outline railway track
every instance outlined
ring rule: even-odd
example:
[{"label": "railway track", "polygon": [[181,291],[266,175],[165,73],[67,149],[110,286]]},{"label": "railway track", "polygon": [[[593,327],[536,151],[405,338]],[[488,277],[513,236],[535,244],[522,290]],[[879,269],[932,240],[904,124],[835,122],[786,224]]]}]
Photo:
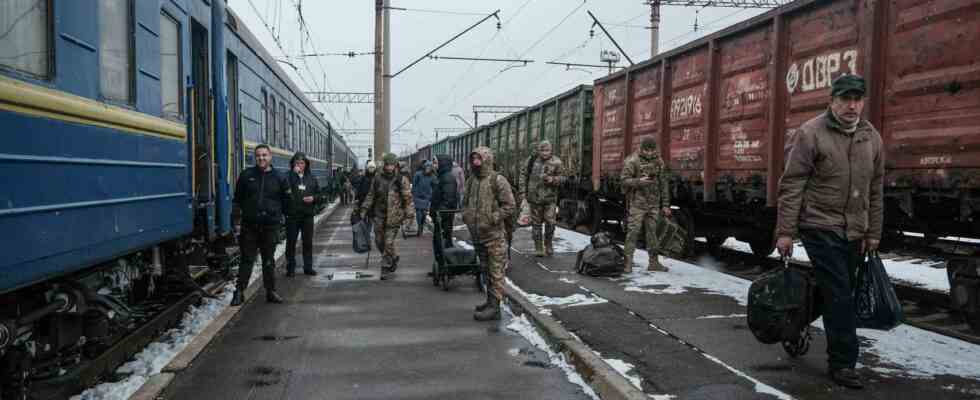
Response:
[{"label": "railway track", "polygon": [[64,361],[74,363],[69,367],[48,366],[48,369],[54,368],[61,369],[64,373],[53,372],[53,377],[42,379],[34,379],[16,399],[66,399],[100,383],[109,377],[113,377],[117,368],[128,361],[148,345],[159,338],[164,333],[178,324],[189,307],[196,304],[205,296],[215,296],[220,294],[227,281],[224,274],[214,273],[200,278],[206,281],[199,291],[183,282],[171,283],[175,285],[185,284],[183,288],[153,301],[132,307],[145,315],[139,320],[136,328],[122,335],[102,352],[96,355],[85,356],[81,354],[66,356]]},{"label": "railway track", "polygon": [[[971,329],[962,316],[950,307],[950,299],[948,294],[913,285],[907,282],[891,279],[899,299],[902,301],[905,314],[905,323],[923,329],[976,344],[980,344],[980,332]],[[759,257],[750,253],[723,247],[710,250],[706,243],[695,241],[695,247],[690,256],[680,259],[695,265],[702,266],[704,256],[709,255],[722,266],[717,271],[748,280],[754,280],[764,273],[773,269],[782,267],[782,260],[768,257]],[[914,240],[908,240],[880,255],[885,259],[907,259],[930,260],[940,264],[947,257],[980,254],[980,246],[941,240],[929,245],[918,243]],[[610,231],[615,242],[622,244],[625,238],[623,232]],[[810,262],[791,259],[791,263],[809,268]],[[559,224],[562,228],[575,230],[565,224]],[[954,253],[943,249],[955,249]],[[924,264],[921,268],[930,268]]]}]

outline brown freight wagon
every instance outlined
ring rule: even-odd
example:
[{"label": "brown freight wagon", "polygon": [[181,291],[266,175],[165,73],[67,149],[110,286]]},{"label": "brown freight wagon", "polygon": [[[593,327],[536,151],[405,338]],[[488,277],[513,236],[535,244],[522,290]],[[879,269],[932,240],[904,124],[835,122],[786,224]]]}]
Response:
[{"label": "brown freight wagon", "polygon": [[827,109],[830,82],[842,73],[859,73],[870,82],[865,116],[883,133],[887,164],[885,229],[893,235],[901,230],[924,232],[930,237],[950,235],[980,237],[980,226],[976,220],[980,204],[980,66],[980,0],[799,0],[596,81],[592,186],[596,194],[590,203],[592,221],[623,220],[620,174],[625,157],[635,150],[643,137],[654,136],[673,174],[674,204],[681,208],[680,219],[698,236],[705,236],[713,246],[732,236],[751,244],[754,252],[768,254],[772,249],[778,181],[783,169],[784,144],[798,126]]}]

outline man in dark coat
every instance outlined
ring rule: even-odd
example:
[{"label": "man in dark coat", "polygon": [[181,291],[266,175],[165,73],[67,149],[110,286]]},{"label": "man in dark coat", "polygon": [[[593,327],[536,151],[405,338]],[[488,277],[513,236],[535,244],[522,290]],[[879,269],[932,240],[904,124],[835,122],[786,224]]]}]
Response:
[{"label": "man in dark coat", "polygon": [[366,166],[365,174],[359,178],[355,185],[355,206],[360,207],[369,192],[376,173],[376,165],[374,161],[369,161]]},{"label": "man in dark coat", "polygon": [[425,161],[415,174],[412,180],[412,192],[416,213],[416,222],[418,226],[418,230],[417,237],[422,235],[425,222],[425,218],[431,205],[432,197],[433,183],[435,179],[430,161]]},{"label": "man in dark coat", "polygon": [[245,290],[250,280],[257,252],[261,252],[263,280],[268,303],[283,303],[282,298],[275,292],[275,260],[274,255],[284,210],[290,200],[291,194],[288,183],[271,165],[272,156],[269,146],[262,144],[257,146],[254,151],[256,166],[243,171],[237,181],[234,194],[233,204],[241,210],[241,233],[239,237],[239,244],[242,253],[235,292],[231,304],[237,306],[243,303]]},{"label": "man in dark coat", "polygon": [[287,265],[287,278],[295,275],[296,260],[295,259],[297,237],[302,231],[303,247],[304,274],[312,276],[317,274],[313,267],[313,250],[314,218],[320,198],[316,195],[319,191],[319,184],[310,171],[310,163],[305,154],[301,152],[297,152],[290,161],[290,170],[287,175],[291,196],[286,220],[287,226],[287,245],[286,249]]},{"label": "man in dark coat", "polygon": [[441,154],[437,156],[437,177],[432,183],[432,199],[430,209],[430,214],[434,222],[436,222],[436,228],[433,235],[435,240],[441,237],[445,247],[452,247],[452,235],[454,219],[454,213],[443,213],[440,220],[439,210],[450,210],[457,209],[459,202],[457,180],[453,172],[453,160],[449,155]]}]

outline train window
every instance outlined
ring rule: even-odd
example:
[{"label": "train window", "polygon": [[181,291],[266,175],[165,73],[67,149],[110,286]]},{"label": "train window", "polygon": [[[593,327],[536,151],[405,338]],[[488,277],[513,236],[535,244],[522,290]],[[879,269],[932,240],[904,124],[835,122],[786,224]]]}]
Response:
[{"label": "train window", "polygon": [[295,136],[295,125],[294,114],[292,110],[290,110],[289,113],[287,135],[287,146],[291,149],[296,149]]},{"label": "train window", "polygon": [[160,24],[161,85],[162,107],[162,117],[181,120],[182,112],[181,92],[180,37],[180,26],[177,20],[166,13],[161,13]]},{"label": "train window", "polygon": [[271,145],[275,144],[276,137],[275,133],[277,132],[276,125],[276,101],[273,95],[270,94],[267,108],[268,112],[268,130],[267,143]]},{"label": "train window", "polygon": [[132,19],[131,0],[100,0],[99,7],[100,49],[101,92],[104,99],[117,102],[132,103],[133,72]]},{"label": "train window", "polygon": [[43,78],[49,75],[50,56],[51,48],[48,0],[5,0],[0,8],[0,37],[0,54],[5,55],[0,58],[0,66],[9,68]]},{"label": "train window", "polygon": [[279,128],[277,140],[280,147],[285,147],[286,125],[286,112],[285,103],[281,101],[279,112],[280,110]]}]

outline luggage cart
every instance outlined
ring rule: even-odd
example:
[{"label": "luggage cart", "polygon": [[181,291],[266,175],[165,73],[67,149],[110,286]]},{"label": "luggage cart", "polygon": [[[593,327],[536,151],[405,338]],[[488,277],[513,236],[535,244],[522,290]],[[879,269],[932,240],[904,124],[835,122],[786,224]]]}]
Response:
[{"label": "luggage cart", "polygon": [[442,227],[442,215],[448,213],[456,213],[462,210],[439,210],[433,223],[436,228],[432,238],[434,258],[432,268],[432,279],[434,286],[441,286],[443,290],[448,291],[454,278],[463,275],[472,275],[476,286],[482,290],[486,288],[486,278],[481,267],[475,250],[458,247],[447,247],[442,238],[442,229],[452,229],[452,227]]}]

